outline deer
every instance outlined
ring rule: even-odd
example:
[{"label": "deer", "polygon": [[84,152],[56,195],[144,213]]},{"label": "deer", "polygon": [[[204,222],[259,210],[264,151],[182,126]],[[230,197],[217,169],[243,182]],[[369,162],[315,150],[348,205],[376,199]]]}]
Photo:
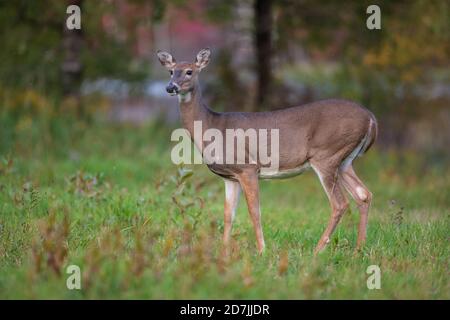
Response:
[{"label": "deer", "polygon": [[[192,141],[197,148],[204,146],[207,142],[195,138],[193,133],[195,121],[201,121],[204,127],[216,129],[223,133],[229,128],[238,129],[277,129],[279,133],[279,163],[277,171],[264,173],[262,169],[263,165],[258,161],[244,164],[214,163],[207,164],[210,171],[223,178],[225,186],[223,245],[228,248],[230,242],[232,226],[241,192],[245,195],[248,210],[256,237],[257,250],[260,255],[264,252],[265,244],[262,226],[260,203],[259,179],[287,178],[298,175],[308,169],[312,169],[318,177],[329,201],[331,213],[328,223],[313,252],[315,256],[325,248],[342,217],[349,207],[349,202],[345,190],[357,204],[360,218],[358,228],[356,250],[361,250],[366,239],[369,209],[372,201],[372,194],[355,172],[353,165],[354,160],[365,153],[375,142],[378,130],[377,121],[373,113],[358,103],[342,99],[323,100],[292,107],[270,111],[250,112],[217,112],[211,109],[203,102],[199,81],[199,73],[209,64],[211,51],[208,47],[199,51],[193,62],[177,62],[171,54],[165,51],[157,50],[157,56],[160,62],[170,73],[170,80],[166,88],[167,93],[178,97],[181,120],[183,127],[189,134]],[[244,150],[250,158],[249,150]]]}]

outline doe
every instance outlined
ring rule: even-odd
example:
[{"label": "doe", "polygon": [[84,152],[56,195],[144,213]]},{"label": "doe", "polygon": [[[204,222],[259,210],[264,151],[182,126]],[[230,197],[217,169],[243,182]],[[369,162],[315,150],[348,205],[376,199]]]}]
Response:
[{"label": "doe", "polygon": [[[170,53],[158,50],[157,55],[161,64],[169,70],[171,77],[166,89],[169,94],[178,96],[183,127],[188,131],[194,143],[201,151],[207,142],[194,137],[194,122],[201,121],[204,129],[213,128],[220,131],[225,136],[226,129],[252,129],[279,130],[279,163],[277,171],[269,172],[261,170],[263,166],[259,160],[247,164],[211,163],[207,166],[212,172],[224,178],[225,186],[224,227],[223,240],[225,247],[229,245],[233,221],[241,190],[243,190],[256,236],[258,253],[262,253],[265,246],[261,221],[259,186],[259,179],[284,178],[298,175],[309,167],[315,171],[329,200],[331,207],[331,217],[314,251],[315,255],[321,251],[326,245],[349,204],[343,189],[345,189],[357,203],[360,215],[357,243],[357,249],[365,242],[369,208],[372,200],[372,194],[356,174],[352,166],[353,160],[367,151],[374,142],[377,135],[377,121],[372,113],[358,104],[347,100],[324,100],[294,107],[267,112],[231,112],[219,113],[208,108],[202,100],[198,77],[201,70],[208,64],[211,53],[209,49],[203,49],[198,53],[194,62],[177,62]],[[245,148],[246,158],[254,158],[249,149]]]}]

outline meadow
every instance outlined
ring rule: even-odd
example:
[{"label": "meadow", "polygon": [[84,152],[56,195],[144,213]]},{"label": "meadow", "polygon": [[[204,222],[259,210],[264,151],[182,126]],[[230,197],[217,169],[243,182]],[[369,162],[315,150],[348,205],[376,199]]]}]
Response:
[{"label": "meadow", "polygon": [[[355,168],[374,195],[369,221],[367,244],[361,252],[355,252],[358,212],[354,203],[344,217],[326,250],[314,259],[313,250],[329,218],[330,208],[319,181],[312,171],[288,180],[265,181],[261,183],[262,222],[266,240],[266,252],[262,257],[256,254],[255,239],[244,201],[241,199],[233,230],[231,255],[227,257],[222,254],[221,241],[223,218],[224,185],[221,179],[208,171],[204,165],[177,167],[170,160],[170,129],[156,121],[139,126],[109,123],[103,120],[78,121],[69,116],[58,115],[57,122],[50,117],[22,116],[18,117],[3,111],[0,123],[0,299],[41,299],[349,299],[449,299],[450,170],[446,161],[431,161],[426,155],[407,150],[397,151],[375,147],[355,162]],[[81,290],[68,290],[66,267],[77,264],[82,271]],[[367,289],[367,268],[375,264],[381,269],[381,289]]]}]

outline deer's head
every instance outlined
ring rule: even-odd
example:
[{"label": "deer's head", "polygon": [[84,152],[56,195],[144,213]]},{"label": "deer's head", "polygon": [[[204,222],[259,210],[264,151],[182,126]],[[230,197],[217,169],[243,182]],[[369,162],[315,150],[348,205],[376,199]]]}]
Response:
[{"label": "deer's head", "polygon": [[209,48],[201,50],[197,55],[195,60],[193,63],[185,62],[181,62],[177,63],[174,57],[170,53],[158,50],[157,55],[161,64],[169,70],[171,78],[165,90],[171,95],[185,95],[193,90],[198,78],[198,75],[203,68],[208,64],[211,52]]}]

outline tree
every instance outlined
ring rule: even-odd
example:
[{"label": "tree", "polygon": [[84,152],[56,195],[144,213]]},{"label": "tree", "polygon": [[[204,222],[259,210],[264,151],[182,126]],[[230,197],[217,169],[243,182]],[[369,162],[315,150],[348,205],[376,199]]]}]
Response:
[{"label": "tree", "polygon": [[[64,95],[74,97],[78,105],[77,109],[80,116],[83,115],[83,108],[80,101],[80,87],[82,79],[82,74],[83,68],[81,55],[83,50],[84,40],[82,29],[69,29],[66,24],[66,20],[63,19],[63,33],[62,37],[63,59],[61,65],[62,91]],[[81,9],[83,0],[67,0],[67,6],[74,5]]]},{"label": "tree", "polygon": [[271,63],[272,51],[272,33],[273,23],[272,0],[255,0],[254,5],[254,36],[256,59],[256,75],[257,73],[256,98],[253,108],[259,108],[263,109],[270,106],[270,101],[272,85],[272,67]]},{"label": "tree", "polygon": [[[0,1],[0,28],[8,31],[0,33],[0,42],[2,46],[0,53],[0,88],[30,88],[57,97],[68,95],[77,95],[82,81],[102,77],[119,77],[123,79],[142,79],[147,75],[142,65],[145,61],[136,62],[133,56],[134,38],[130,27],[149,17],[143,14],[127,17],[121,17],[119,5],[124,4],[137,7],[136,11],[145,6],[150,6],[154,16],[160,6],[160,0],[148,2],[139,0],[125,2],[117,1],[84,1],[80,0],[52,1]],[[66,29],[67,8],[70,3],[81,7],[81,30],[70,30]],[[106,15],[113,24],[113,33],[105,25]],[[129,24],[132,19],[134,24]]]}]

